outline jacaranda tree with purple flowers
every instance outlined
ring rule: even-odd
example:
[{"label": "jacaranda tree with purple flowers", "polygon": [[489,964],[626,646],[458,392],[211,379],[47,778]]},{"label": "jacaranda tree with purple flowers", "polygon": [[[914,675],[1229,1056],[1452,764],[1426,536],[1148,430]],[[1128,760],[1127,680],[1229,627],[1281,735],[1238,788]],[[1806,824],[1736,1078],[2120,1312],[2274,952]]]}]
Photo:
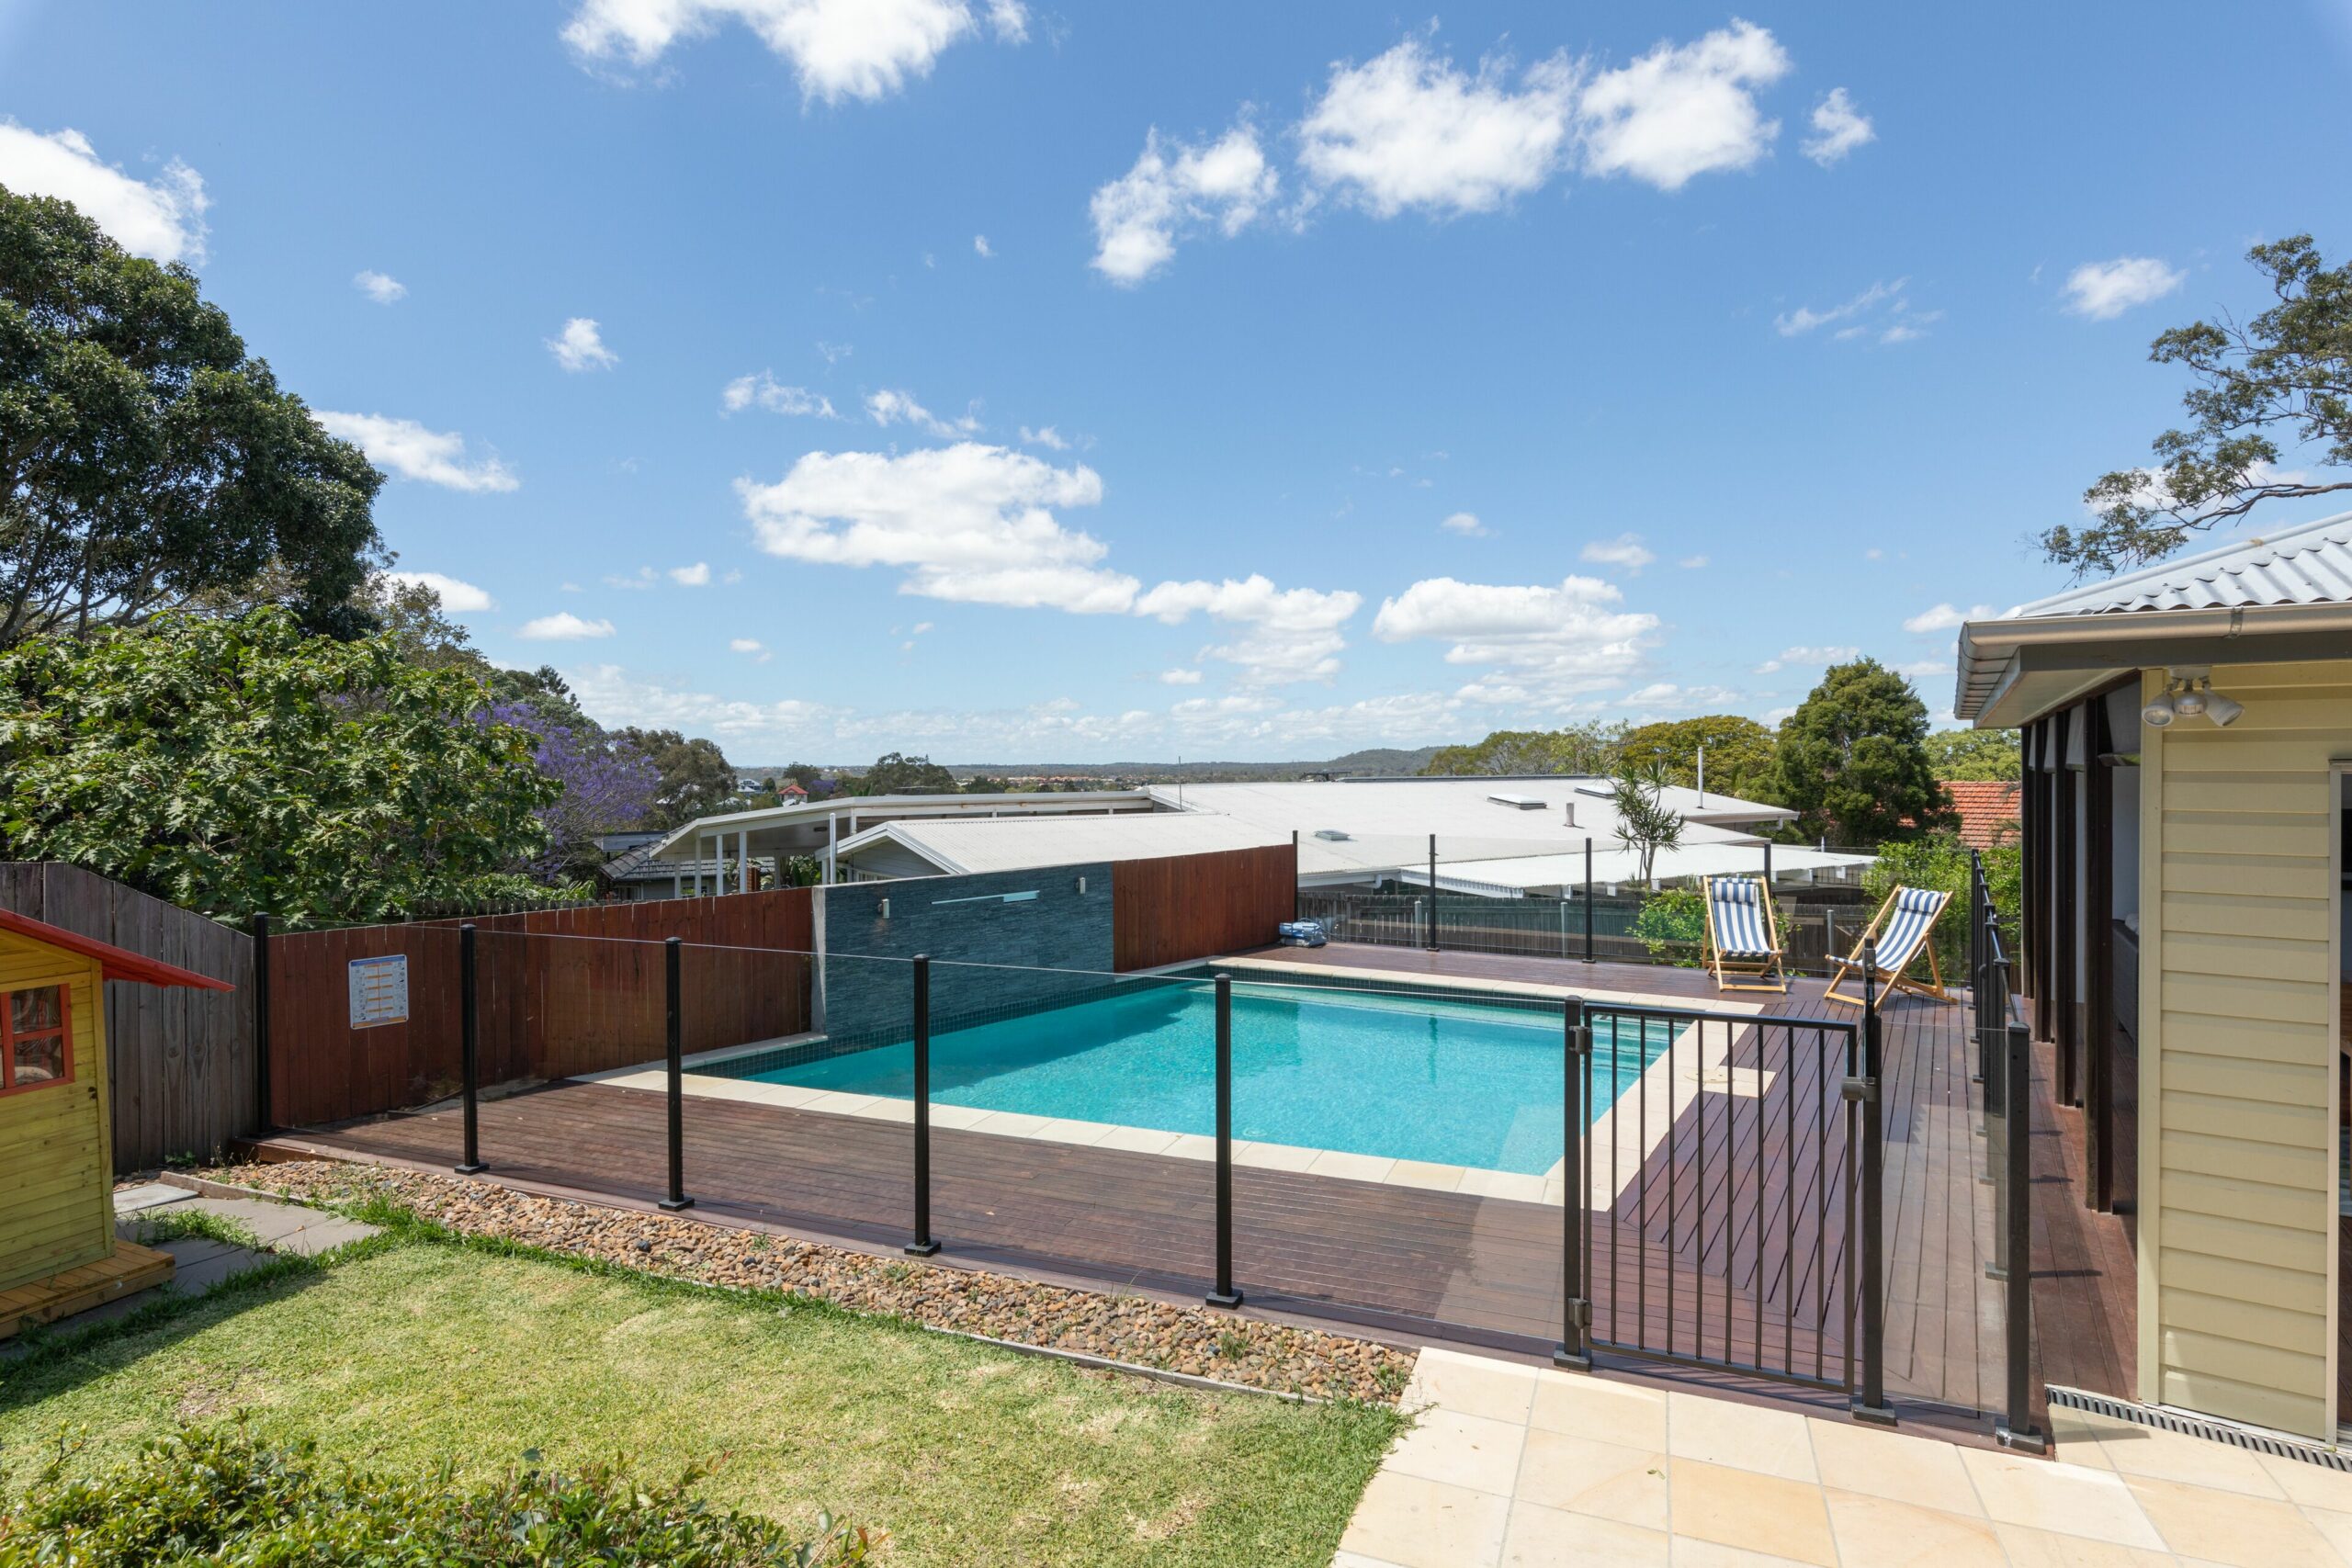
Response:
[{"label": "jacaranda tree with purple flowers", "polygon": [[549,830],[548,849],[524,869],[549,884],[592,878],[605,858],[595,840],[599,835],[638,826],[653,808],[660,783],[658,771],[643,754],[582,716],[525,700],[501,700],[487,706],[481,715],[485,722],[514,727],[532,737],[534,760],[544,773],[562,785],[561,794],[537,813]]}]

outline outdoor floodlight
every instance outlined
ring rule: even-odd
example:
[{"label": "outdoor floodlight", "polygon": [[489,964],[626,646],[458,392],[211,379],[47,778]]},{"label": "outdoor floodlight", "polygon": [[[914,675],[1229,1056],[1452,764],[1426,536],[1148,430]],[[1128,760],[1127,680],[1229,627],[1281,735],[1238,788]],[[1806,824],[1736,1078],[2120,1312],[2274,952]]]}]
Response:
[{"label": "outdoor floodlight", "polygon": [[2218,727],[2227,728],[2245,713],[2244,705],[2221,694],[2211,692],[2209,682],[2204,694],[2206,716]]},{"label": "outdoor floodlight", "polygon": [[2204,716],[2222,728],[2235,722],[2245,712],[2244,705],[2212,690],[2208,668],[2168,668],[2165,692],[2142,708],[2142,720],[2149,728],[2165,728],[2180,716]]},{"label": "outdoor floodlight", "polygon": [[2169,686],[2165,692],[2143,706],[2141,716],[2144,725],[2151,728],[2163,728],[2171,726],[2177,715],[2175,699]]}]

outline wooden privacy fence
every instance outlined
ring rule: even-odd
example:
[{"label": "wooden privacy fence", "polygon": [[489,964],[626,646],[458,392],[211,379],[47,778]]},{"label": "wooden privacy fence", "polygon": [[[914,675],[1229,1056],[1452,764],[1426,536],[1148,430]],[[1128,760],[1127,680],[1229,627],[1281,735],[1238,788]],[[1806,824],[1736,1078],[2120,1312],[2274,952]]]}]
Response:
[{"label": "wooden privacy fence", "polygon": [[[476,918],[479,1045],[482,1082],[572,1076],[651,1061],[664,1051],[663,942],[682,938],[682,1036],[688,1054],[797,1032],[808,1028],[812,889],[790,888],[721,897],[597,905]],[[270,1060],[273,1122],[288,1126],[336,1121],[424,1102],[456,1091],[462,1075],[458,919],[272,935],[270,939]],[[353,961],[404,957],[407,1000],[401,1021],[355,1025],[352,1007]]]},{"label": "wooden privacy fence", "polygon": [[117,1173],[153,1168],[178,1155],[208,1156],[254,1125],[254,1060],[252,1021],[253,947],[248,935],[77,866],[43,863],[0,863],[0,905],[18,913],[231,983],[234,991],[214,992],[116,982],[106,985],[104,1001],[108,1027],[110,1103]]},{"label": "wooden privacy fence", "polygon": [[1285,844],[1148,860],[1119,861],[1113,867],[1114,969],[1126,972],[1266,945],[1275,939],[1277,924],[1293,917],[1296,883],[1295,846]]}]

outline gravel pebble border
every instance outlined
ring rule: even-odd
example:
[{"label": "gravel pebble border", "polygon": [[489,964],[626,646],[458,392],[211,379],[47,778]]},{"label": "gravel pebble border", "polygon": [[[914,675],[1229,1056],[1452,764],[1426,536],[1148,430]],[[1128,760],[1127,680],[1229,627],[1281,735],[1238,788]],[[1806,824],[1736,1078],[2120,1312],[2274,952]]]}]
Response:
[{"label": "gravel pebble border", "polygon": [[492,1237],[714,1286],[786,1291],[860,1312],[890,1315],[938,1329],[1315,1399],[1348,1398],[1393,1405],[1410,1374],[1413,1353],[1373,1342],[1123,1294],[1099,1293],[976,1270],[886,1258],[774,1235],[532,1195],[486,1182],[390,1168],[320,1160],[224,1166],[188,1173],[198,1179],[331,1206],[382,1197],[461,1235]]}]

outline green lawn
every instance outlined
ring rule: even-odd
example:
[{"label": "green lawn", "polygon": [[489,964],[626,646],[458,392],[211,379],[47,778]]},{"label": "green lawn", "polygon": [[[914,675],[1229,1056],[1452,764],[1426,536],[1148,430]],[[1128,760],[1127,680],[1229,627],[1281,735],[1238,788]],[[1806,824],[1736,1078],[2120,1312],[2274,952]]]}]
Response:
[{"label": "green lawn", "polygon": [[913,1328],[425,1241],[406,1241],[262,1289],[209,1297],[170,1323],[0,1371],[0,1472],[19,1486],[64,1429],[87,1438],[76,1469],[103,1468],[183,1419],[216,1421],[244,1412],[258,1437],[316,1438],[323,1450],[407,1468],[453,1453],[464,1465],[494,1469],[537,1447],[553,1462],[626,1456],[645,1474],[718,1459],[707,1497],[805,1525],[820,1509],[890,1533],[888,1562],[1325,1564],[1398,1420],[1385,1410],[1297,1406],[1268,1397],[1195,1393],[1026,1358]]}]

